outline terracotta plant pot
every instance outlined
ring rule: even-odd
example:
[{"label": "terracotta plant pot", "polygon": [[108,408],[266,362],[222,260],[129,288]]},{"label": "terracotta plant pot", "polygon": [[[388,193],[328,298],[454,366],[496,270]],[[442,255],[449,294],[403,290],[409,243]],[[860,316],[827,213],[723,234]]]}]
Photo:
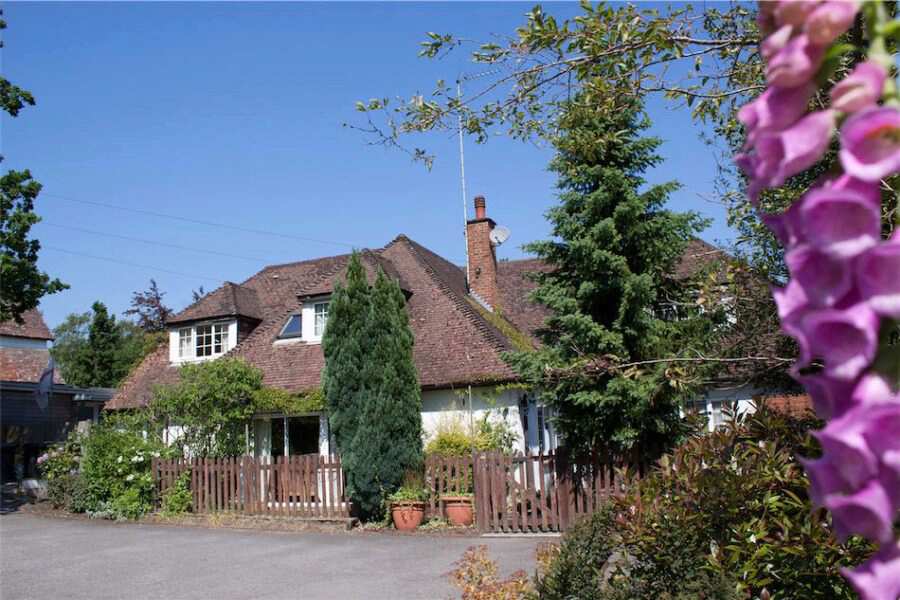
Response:
[{"label": "terracotta plant pot", "polygon": [[405,501],[393,503],[391,507],[392,518],[396,529],[400,531],[413,531],[422,523],[424,516],[425,502]]},{"label": "terracotta plant pot", "polygon": [[473,522],[473,502],[471,496],[442,496],[441,499],[444,504],[447,517],[452,525],[457,526],[470,526]]}]

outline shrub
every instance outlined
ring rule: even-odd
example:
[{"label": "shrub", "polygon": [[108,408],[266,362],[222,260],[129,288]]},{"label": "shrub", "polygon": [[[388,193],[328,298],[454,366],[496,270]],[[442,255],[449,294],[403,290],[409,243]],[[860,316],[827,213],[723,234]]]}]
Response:
[{"label": "shrub", "polygon": [[[793,418],[761,407],[755,414],[736,417],[725,429],[689,441],[661,460],[658,468],[632,491],[565,536],[558,556],[537,583],[542,598],[617,600],[648,597],[668,599],[695,598],[721,599],[759,597],[765,589],[777,599],[850,599],[855,597],[838,569],[860,563],[873,549],[868,543],[856,537],[843,546],[837,543],[821,510],[813,511],[807,494],[808,482],[797,456],[815,456],[817,449],[807,430],[819,424],[815,420]],[[607,562],[615,551],[616,560]]]},{"label": "shrub", "polygon": [[47,482],[48,499],[54,507],[71,510],[72,498],[73,491],[79,478],[78,473],[81,457],[81,445],[82,437],[76,432],[72,432],[65,441],[54,446],[41,456],[37,460],[41,474]]},{"label": "shrub", "polygon": [[464,418],[458,415],[446,415],[439,420],[433,435],[426,445],[425,452],[430,455],[449,456],[466,456],[471,454],[473,449],[479,452],[496,451],[507,453],[511,452],[517,439],[517,434],[503,418],[497,419],[491,419],[491,414],[486,412],[474,425],[470,426],[465,423]]},{"label": "shrub", "polygon": [[193,499],[189,485],[191,476],[191,471],[183,471],[175,481],[174,485],[171,486],[163,493],[161,505],[162,513],[166,516],[175,516],[183,514],[191,510]]},{"label": "shrub", "polygon": [[533,589],[527,574],[523,571],[517,571],[505,579],[499,579],[497,564],[488,557],[486,546],[470,547],[460,560],[455,563],[455,568],[449,575],[451,582],[462,591],[461,600],[523,600],[531,595]]},{"label": "shrub", "polygon": [[124,416],[108,416],[104,422],[93,427],[89,435],[83,439],[84,454],[81,465],[81,476],[84,488],[83,498],[77,503],[77,509],[92,513],[99,513],[117,518],[137,518],[151,509],[153,497],[153,481],[150,467],[152,457],[172,454],[155,435],[146,435],[145,424],[140,417]]},{"label": "shrub", "polygon": [[47,486],[47,498],[53,507],[63,509],[69,511],[73,511],[73,499],[76,487],[80,482],[80,476],[76,473],[65,473],[48,480]]}]

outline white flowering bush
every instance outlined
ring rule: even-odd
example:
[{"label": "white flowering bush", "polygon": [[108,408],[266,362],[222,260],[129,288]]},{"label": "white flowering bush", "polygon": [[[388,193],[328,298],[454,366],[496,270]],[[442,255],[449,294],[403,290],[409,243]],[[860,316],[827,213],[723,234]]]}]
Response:
[{"label": "white flowering bush", "polygon": [[151,469],[152,458],[171,453],[157,436],[147,432],[146,422],[139,417],[130,416],[122,417],[116,416],[95,427],[83,441],[83,456],[80,474],[85,492],[83,505],[74,508],[96,516],[111,518],[138,518],[151,509],[153,500],[153,479]]}]

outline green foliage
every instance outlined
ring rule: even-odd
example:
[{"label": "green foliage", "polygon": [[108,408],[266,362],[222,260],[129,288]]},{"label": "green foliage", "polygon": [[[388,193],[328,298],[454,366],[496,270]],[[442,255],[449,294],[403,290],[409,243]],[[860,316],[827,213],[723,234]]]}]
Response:
[{"label": "green foliage", "polygon": [[679,186],[673,182],[646,187],[643,174],[661,161],[657,153],[660,140],[639,136],[650,124],[640,117],[640,105],[635,104],[608,115],[583,105],[582,97],[571,101],[559,122],[561,134],[554,142],[557,153],[549,168],[558,174],[559,203],[547,212],[554,238],[525,246],[554,269],[534,275],[538,285],[532,299],[548,308],[551,314],[539,335],[544,345],[535,351],[510,353],[506,358],[523,379],[541,392],[542,400],[557,409],[558,427],[569,447],[578,452],[603,447],[620,452],[639,445],[648,455],[665,450],[686,431],[678,410],[681,402],[692,390],[670,379],[665,363],[634,364],[684,353],[691,356],[695,347],[703,348],[714,321],[697,310],[678,320],[665,319],[658,309],[663,302],[687,303],[688,291],[682,283],[670,277],[688,242],[706,223],[695,213],[677,213],[664,208],[670,193]]},{"label": "green foliage", "polygon": [[191,509],[193,500],[192,493],[190,489],[191,471],[184,471],[178,477],[173,485],[166,489],[162,496],[161,509],[162,514],[166,516],[177,516],[186,513]]},{"label": "green foliage", "polygon": [[[34,203],[41,189],[41,185],[32,179],[29,171],[9,171],[0,178],[0,322],[12,319],[20,320],[23,313],[36,307],[42,297],[69,288],[57,279],[51,279],[49,275],[39,269],[37,264],[40,247],[39,240],[29,238],[31,227],[41,220],[34,211]],[[8,101],[5,85],[1,91],[4,108]],[[0,78],[0,83],[9,84],[5,79]]]},{"label": "green foliage", "polygon": [[137,518],[152,508],[153,494],[153,482],[151,470],[152,457],[168,456],[173,452],[164,446],[159,437],[146,432],[146,422],[141,415],[135,416],[110,415],[101,423],[93,426],[89,434],[82,439],[83,455],[80,473],[84,488],[84,495],[73,509],[111,518]]},{"label": "green foliage", "polygon": [[105,306],[99,302],[94,304],[93,312],[73,313],[67,316],[64,322],[54,329],[54,343],[50,351],[63,377],[69,384],[85,387],[116,387],[142,359],[167,339],[164,333],[147,333],[129,321],[116,319],[108,314]]},{"label": "green foliage", "polygon": [[237,456],[243,454],[246,448],[245,425],[255,412],[254,398],[262,385],[262,372],[239,358],[224,357],[213,361],[184,365],[179,369],[180,379],[177,384],[155,387],[150,409],[156,421],[179,425],[182,429],[182,435],[179,441],[190,455],[201,457],[214,457]]},{"label": "green foliage", "polygon": [[[765,588],[773,597],[788,600],[813,599],[850,599],[855,597],[838,569],[858,564],[872,552],[872,546],[856,537],[843,546],[836,543],[822,509],[813,510],[807,492],[809,484],[797,456],[814,456],[817,450],[807,431],[820,423],[810,419],[799,420],[761,407],[755,415],[738,417],[723,430],[691,440],[661,460],[659,468],[631,492],[564,537],[559,557],[538,584],[542,598],[596,598],[607,600],[630,598],[758,598]],[[607,563],[614,552],[618,558]],[[705,596],[693,595],[704,589]]]},{"label": "green foliage", "polygon": [[137,325],[146,332],[164,332],[166,328],[166,321],[173,311],[163,304],[163,297],[165,293],[160,291],[155,280],[151,278],[149,288],[142,292],[134,292],[132,296],[131,307],[123,314],[137,317]]},{"label": "green foliage", "polygon": [[253,394],[253,404],[257,412],[277,412],[287,415],[294,415],[325,411],[325,399],[323,391],[319,388],[298,394],[294,394],[279,388],[263,387]]},{"label": "green foliage", "polygon": [[429,455],[448,456],[470,456],[473,450],[478,452],[497,451],[511,453],[518,435],[504,419],[491,419],[490,412],[481,416],[470,428],[461,415],[443,416],[438,422],[433,434],[425,446],[425,453]]},{"label": "green foliage", "polygon": [[378,518],[383,508],[383,499],[399,487],[404,470],[420,468],[422,461],[421,438],[421,396],[412,354],[413,338],[405,308],[405,298],[397,283],[378,269],[373,288],[369,288],[360,254],[353,253],[346,272],[346,283],[337,285],[329,307],[329,318],[322,344],[325,357],[323,388],[329,419],[347,474],[348,492],[364,518]]},{"label": "green foliage", "polygon": [[365,386],[361,397],[359,422],[349,448],[341,450],[347,469],[348,488],[362,515],[377,518],[383,505],[383,497],[397,489],[404,471],[421,469],[423,461],[422,448],[421,397],[413,356],[413,337],[405,307],[405,298],[396,281],[389,278],[379,267],[372,292],[366,334],[368,349],[364,370],[358,375]]},{"label": "green foliage", "polygon": [[367,384],[361,375],[369,364],[369,343],[367,331],[371,307],[371,302],[365,271],[358,253],[353,253],[347,267],[345,283],[337,283],[329,305],[329,317],[322,341],[322,348],[325,359],[322,381],[330,427],[337,445],[346,457],[346,450],[350,448],[358,425]]}]

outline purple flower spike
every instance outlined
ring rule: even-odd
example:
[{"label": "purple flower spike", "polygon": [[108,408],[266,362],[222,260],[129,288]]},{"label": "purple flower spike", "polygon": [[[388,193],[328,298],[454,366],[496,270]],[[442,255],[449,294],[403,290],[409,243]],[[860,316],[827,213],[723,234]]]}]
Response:
[{"label": "purple flower spike", "polygon": [[860,4],[854,0],[832,0],[823,2],[810,14],[806,21],[805,29],[813,44],[824,46],[830,45],[839,36],[848,30],[852,25]]},{"label": "purple flower spike", "polygon": [[808,245],[800,245],[795,247],[786,254],[785,259],[793,279],[797,281],[803,289],[807,298],[812,305],[822,308],[832,306],[840,300],[850,291],[853,281],[852,275],[846,261],[834,258]]},{"label": "purple flower spike", "polygon": [[857,265],[857,277],[860,290],[871,308],[880,314],[895,318],[900,318],[900,231],[896,231],[888,242],[880,244],[866,252],[860,259]]},{"label": "purple flower spike", "polygon": [[759,134],[768,131],[778,131],[791,125],[804,115],[809,100],[815,90],[815,86],[811,82],[792,88],[769,88],[754,100],[741,108],[738,113],[738,119],[745,126],[747,133],[747,145],[753,145]]},{"label": "purple flower spike", "polygon": [[824,359],[825,363],[824,372],[827,376],[841,380],[853,380],[871,363],[877,350],[879,321],[877,315],[863,302],[846,309],[828,309],[812,312],[805,316],[800,328],[805,332],[806,342],[810,348],[815,348],[814,354]]},{"label": "purple flower spike", "polygon": [[850,489],[833,463],[825,458],[811,460],[799,458],[810,481],[810,496],[815,506],[825,506],[826,499],[834,495],[847,493]]},{"label": "purple flower spike", "polygon": [[756,145],[757,167],[751,175],[767,187],[780,186],[788,178],[814,165],[821,157],[828,147],[834,127],[834,112],[830,110],[811,113],[789,128],[779,132],[767,132],[760,135]]},{"label": "purple flower spike", "polygon": [[893,174],[900,170],[900,110],[894,107],[875,107],[855,114],[846,120],[841,130],[841,149],[839,154],[841,163],[847,173],[863,181],[876,182]]},{"label": "purple flower spike", "polygon": [[[806,83],[812,80],[819,68],[824,54],[823,46],[814,44],[810,39],[809,35],[805,33],[792,38],[773,54],[768,62],[766,70],[766,77],[769,84],[776,87],[795,87]],[[769,39],[778,36],[771,46],[774,50],[783,38],[783,28],[768,38]]]},{"label": "purple flower spike", "polygon": [[891,542],[883,547],[865,563],[854,569],[843,569],[842,573],[850,582],[856,590],[861,600],[896,600],[900,595],[900,545]]},{"label": "purple flower spike", "polygon": [[810,192],[804,197],[800,210],[805,236],[810,244],[831,255],[840,258],[851,258],[876,245],[880,241],[881,220],[880,207],[873,204],[866,196],[851,189],[819,188]]},{"label": "purple flower spike", "polygon": [[[780,0],[775,3],[774,13],[774,17],[778,25],[785,25],[802,26],[811,12],[813,12],[820,3],[807,0]],[[760,5],[765,4],[761,1]]]},{"label": "purple flower spike", "polygon": [[895,394],[892,390],[887,380],[881,375],[874,373],[867,373],[858,383],[853,390],[851,400],[854,404],[864,406],[896,403],[900,404],[900,393]]},{"label": "purple flower spike", "polygon": [[870,60],[858,65],[850,75],[835,85],[831,92],[832,107],[842,112],[853,113],[875,105],[883,90],[887,74],[884,68],[877,62]]},{"label": "purple flower spike", "polygon": [[840,416],[855,405],[851,395],[854,390],[853,382],[849,382],[831,379],[822,375],[815,375],[811,376],[799,376],[795,377],[804,387],[810,395],[816,414],[823,419],[832,419]]},{"label": "purple flower spike", "polygon": [[894,510],[887,492],[877,479],[872,479],[860,490],[850,495],[831,495],[826,497],[824,504],[832,514],[836,538],[842,543],[852,535],[859,535],[882,542],[890,542],[893,538],[892,525]]},{"label": "purple flower spike", "polygon": [[781,27],[763,39],[760,46],[760,51],[763,58],[766,62],[770,61],[775,55],[785,47],[790,40],[793,34],[794,28],[789,25],[781,26]]}]

